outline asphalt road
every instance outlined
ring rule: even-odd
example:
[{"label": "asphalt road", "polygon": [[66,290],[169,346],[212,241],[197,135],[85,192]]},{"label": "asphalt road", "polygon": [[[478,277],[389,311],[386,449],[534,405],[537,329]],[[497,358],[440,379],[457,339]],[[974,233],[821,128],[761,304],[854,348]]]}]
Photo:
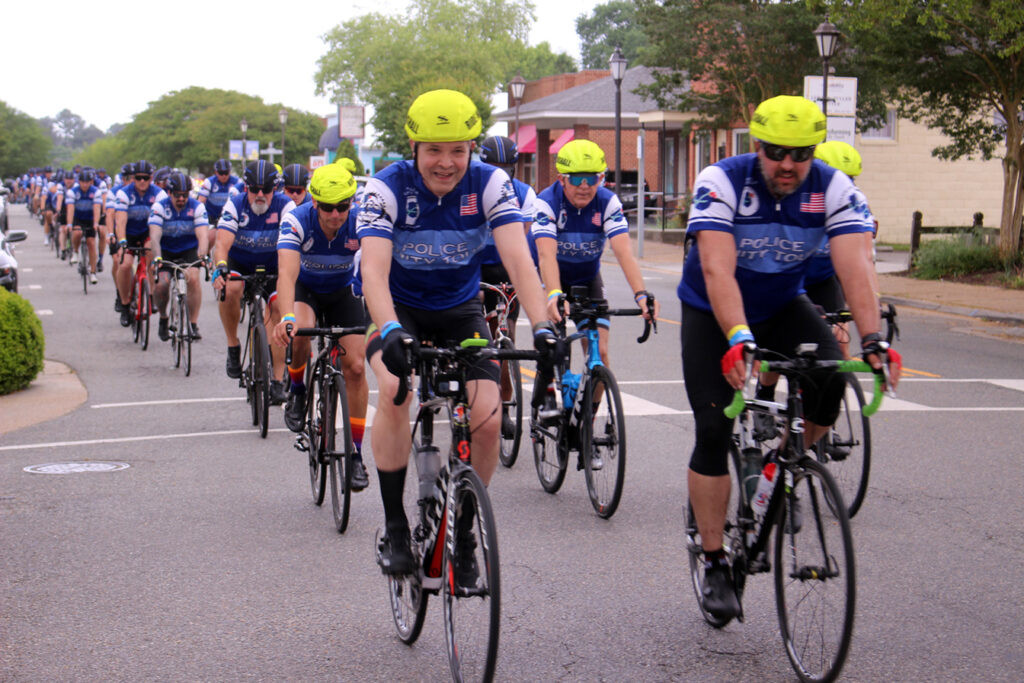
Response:
[{"label": "asphalt road", "polygon": [[[335,533],[329,509],[312,506],[304,455],[297,452],[277,410],[266,441],[252,429],[238,384],[224,376],[223,334],[208,289],[200,323],[206,338],[195,347],[192,378],[172,368],[170,349],[157,340],[143,353],[116,320],[108,272],[86,297],[75,274],[42,247],[41,232],[17,206],[11,227],[31,230],[31,239],[19,247],[22,292],[42,315],[49,357],[73,366],[88,390],[88,402],[67,416],[2,436],[0,449],[0,681],[357,680],[440,681],[448,678],[440,602],[432,602],[422,637],[408,648],[394,634],[383,578],[373,560],[373,536],[383,519],[376,480],[355,498],[348,533]],[[845,679],[858,681],[1019,680],[1024,661],[1019,631],[1024,603],[1024,450],[1019,439],[1024,421],[1024,344],[1000,337],[997,326],[903,309],[901,349],[909,369],[894,401],[872,420],[875,456],[868,498],[853,524],[858,576],[856,624]],[[500,469],[490,490],[498,518],[503,592],[499,680],[775,681],[794,678],[781,643],[770,577],[753,577],[745,597],[746,622],[715,631],[702,621],[689,583],[681,517],[693,430],[679,364],[677,271],[645,270],[650,289],[665,303],[659,335],[637,347],[638,320],[616,320],[612,345],[613,366],[627,399],[629,456],[623,505],[610,521],[599,520],[589,506],[582,475],[572,470],[557,496],[541,491],[526,445],[512,470]],[[126,470],[59,475],[27,473],[29,465],[96,461],[127,463]],[[620,275],[606,275],[613,305],[628,305],[630,296]]]}]

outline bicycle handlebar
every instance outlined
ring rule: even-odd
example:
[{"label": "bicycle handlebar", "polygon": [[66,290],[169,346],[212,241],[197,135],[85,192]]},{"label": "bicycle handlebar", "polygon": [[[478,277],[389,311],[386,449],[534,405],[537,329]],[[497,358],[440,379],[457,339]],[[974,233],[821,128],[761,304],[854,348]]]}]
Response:
[{"label": "bicycle handlebar", "polygon": [[[605,300],[591,300],[584,296],[563,293],[558,296],[559,309],[566,300],[570,302],[570,316],[575,315],[595,319],[606,316],[643,316],[643,310],[639,308],[609,309]],[[642,333],[637,339],[637,343],[644,343],[649,338],[652,328],[657,335],[657,321],[654,317],[654,305],[655,299],[653,294],[648,293],[647,303],[651,318],[644,320],[644,329]]]}]

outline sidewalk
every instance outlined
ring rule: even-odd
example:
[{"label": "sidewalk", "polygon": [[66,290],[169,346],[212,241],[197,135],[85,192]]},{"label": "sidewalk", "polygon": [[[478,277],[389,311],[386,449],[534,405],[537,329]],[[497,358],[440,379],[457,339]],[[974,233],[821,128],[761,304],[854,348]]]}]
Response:
[{"label": "sidewalk", "polygon": [[87,391],[75,372],[65,364],[45,359],[43,372],[25,389],[11,394],[0,396],[0,435],[25,427],[51,420],[71,412],[87,400]]}]

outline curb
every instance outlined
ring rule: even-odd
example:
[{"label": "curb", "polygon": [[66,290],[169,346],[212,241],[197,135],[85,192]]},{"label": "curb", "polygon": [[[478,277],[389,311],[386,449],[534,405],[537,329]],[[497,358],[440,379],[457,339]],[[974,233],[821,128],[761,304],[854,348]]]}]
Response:
[{"label": "curb", "polygon": [[[885,302],[890,302],[896,305],[921,309],[962,316],[974,318],[1017,326],[1024,326],[1024,315],[1011,314],[983,309],[965,307],[951,306],[925,301],[886,295],[882,295],[881,300]],[[1011,334],[1024,336],[1024,330],[1007,332]]]},{"label": "curb", "polygon": [[27,427],[49,421],[68,414],[87,401],[88,392],[73,369],[62,362],[45,359],[43,371],[25,389],[0,397],[0,413],[4,418],[0,434],[6,434]]}]

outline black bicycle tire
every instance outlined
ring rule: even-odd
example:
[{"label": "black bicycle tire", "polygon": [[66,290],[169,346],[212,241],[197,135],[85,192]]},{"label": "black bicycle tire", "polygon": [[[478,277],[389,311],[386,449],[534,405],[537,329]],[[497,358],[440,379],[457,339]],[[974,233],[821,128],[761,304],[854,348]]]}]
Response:
[{"label": "black bicycle tire", "polygon": [[189,311],[187,292],[183,292],[181,296],[179,314],[182,331],[181,342],[184,348],[185,377],[190,376],[192,363],[192,343],[193,339]]},{"label": "black bicycle tire", "polygon": [[242,369],[240,386],[244,386],[248,405],[249,403],[251,424],[256,427],[259,423],[259,415],[261,408],[257,394],[257,389],[253,371],[252,355],[255,341],[255,330],[251,324],[247,329],[244,352],[241,356],[240,361]]},{"label": "black bicycle tire", "polygon": [[175,284],[170,283],[170,301],[168,307],[168,326],[170,333],[169,339],[175,368],[179,368],[181,364],[182,351],[181,338],[180,307]]},{"label": "black bicycle tire", "polygon": [[[513,439],[505,439],[503,433],[500,440],[501,444],[499,458],[502,465],[508,468],[512,467],[517,459],[522,437],[523,405],[523,393],[521,368],[518,360],[507,360],[502,363],[503,367],[507,368],[513,393],[512,398],[512,419],[515,426]],[[514,344],[511,339],[504,339],[500,345],[502,349],[515,349]],[[502,400],[502,416],[504,416],[506,408],[505,402]],[[511,445],[506,444],[511,440]]]},{"label": "black bicycle tire", "polygon": [[[336,530],[342,535],[347,529],[350,513],[352,490],[351,486],[352,468],[352,460],[354,452],[345,383],[343,377],[336,375],[332,378],[332,394],[329,399],[336,409],[341,407],[341,416],[343,449],[339,455],[330,458],[328,475],[330,479],[332,502],[332,512]],[[337,412],[335,412],[334,424],[328,430],[329,436],[328,450],[336,453]]]},{"label": "black bicycle tire", "polygon": [[[863,390],[856,376],[852,373],[845,376],[846,382],[853,392],[860,408],[855,413],[851,411],[847,392],[844,392],[836,422],[826,435],[814,445],[813,450],[819,463],[826,465],[846,503],[848,516],[852,519],[859,510],[865,498],[870,473],[871,447],[870,420],[864,413],[865,398]],[[835,430],[840,430],[847,438],[839,444],[849,447],[851,452],[839,462],[828,451],[830,446],[834,446],[833,437]],[[860,439],[858,444],[855,431],[858,424],[860,429]],[[855,463],[858,457],[860,461],[859,466]]]},{"label": "black bicycle tire", "polygon": [[269,348],[266,335],[266,330],[258,320],[255,329],[253,352],[254,382],[256,386],[256,391],[259,398],[258,425],[261,438],[266,438],[269,428],[270,378],[271,374],[268,370],[269,364]]},{"label": "black bicycle tire", "polygon": [[82,278],[83,292],[86,296],[88,292],[89,261],[88,258],[89,255],[88,250],[87,240],[83,234],[80,244],[80,261],[79,268]]},{"label": "black bicycle tire", "polygon": [[[608,519],[617,511],[623,491],[626,462],[627,447],[622,398],[612,371],[603,365],[592,369],[585,393],[580,428],[580,444],[584,462],[584,472],[589,497],[595,511],[600,518]],[[591,413],[592,398],[598,384],[603,384],[605,388],[603,400],[611,400],[609,416],[614,420],[613,451],[617,451],[614,467],[614,482],[608,499],[600,495],[592,466],[594,461],[588,456],[595,438],[594,429],[594,417]],[[607,457],[603,467],[608,468]],[[608,437],[606,426],[606,433],[601,439]]]},{"label": "black bicycle tire", "polygon": [[[393,620],[400,640],[407,645],[412,645],[418,638],[422,630],[428,605],[429,595],[423,588],[419,571],[410,574],[400,575],[387,574],[387,580],[389,599]],[[411,594],[407,603],[405,597],[406,593]]]},{"label": "black bicycle tire", "polygon": [[150,335],[151,303],[151,296],[149,286],[148,279],[142,280],[140,288],[141,292],[139,309],[140,313],[141,336],[142,350],[144,351],[148,349]]},{"label": "black bicycle tire", "polygon": [[311,492],[315,506],[321,506],[325,498],[327,478],[326,465],[323,455],[324,449],[324,426],[327,420],[325,413],[327,409],[326,401],[322,393],[320,369],[313,364],[309,364],[306,374],[307,400],[306,413],[306,433],[309,446],[308,455],[308,462]]},{"label": "black bicycle tire", "polygon": [[133,280],[131,286],[131,295],[129,304],[130,324],[129,328],[132,334],[134,344],[138,343],[141,335],[141,321],[139,317],[139,286],[137,282]]},{"label": "black bicycle tire", "polygon": [[[460,510],[464,496],[468,493],[476,500],[475,528],[479,530],[476,539],[484,560],[480,573],[486,577],[487,595],[490,600],[486,650],[482,675],[471,680],[492,681],[495,672],[500,631],[500,565],[496,527],[492,506],[484,484],[474,470],[466,468],[457,474],[451,490],[455,498],[449,510]],[[460,658],[467,650],[457,642],[455,623],[459,620],[453,616],[453,605],[463,598],[472,603],[480,599],[477,595],[459,597],[452,592],[456,579],[450,575],[453,570],[453,560],[449,553],[449,548],[455,546],[446,542],[442,576],[442,597],[446,644],[451,672],[454,680],[459,681],[467,680],[463,675],[463,663]],[[449,524],[448,529],[456,528],[457,521]]]},{"label": "black bicycle tire", "polygon": [[[827,468],[812,458],[805,457],[797,464],[792,483],[793,495],[805,494],[801,497],[802,523],[798,531],[801,543],[793,544],[788,521],[789,493],[784,505],[780,507],[775,529],[774,576],[777,612],[781,634],[787,655],[797,675],[804,681],[835,681],[846,661],[851,641],[856,604],[856,571],[851,526],[844,506],[829,506],[825,499],[841,500],[842,496]],[[797,651],[801,644],[793,641],[802,640],[804,646],[824,642],[822,637],[804,638],[795,637],[786,606],[786,580],[798,577],[787,576],[786,563],[791,559],[798,545],[802,551],[815,542],[822,542],[826,528],[838,529],[843,555],[843,575],[838,579],[846,584],[846,604],[836,650],[825,657],[828,666],[820,675],[810,671],[804,664],[807,658]],[[824,591],[816,588],[794,601],[794,607],[807,608],[814,617],[824,611],[809,604]],[[813,573],[808,566],[801,573],[800,583],[811,581],[822,583],[818,577],[826,574],[820,565]],[[811,475],[822,483],[821,501],[812,487],[806,491],[799,485]],[[837,548],[834,542],[825,555],[834,560]],[[831,515],[833,519],[823,521],[823,515]],[[839,601],[829,600],[829,606],[835,605]],[[829,624],[840,623],[830,618]]]}]

